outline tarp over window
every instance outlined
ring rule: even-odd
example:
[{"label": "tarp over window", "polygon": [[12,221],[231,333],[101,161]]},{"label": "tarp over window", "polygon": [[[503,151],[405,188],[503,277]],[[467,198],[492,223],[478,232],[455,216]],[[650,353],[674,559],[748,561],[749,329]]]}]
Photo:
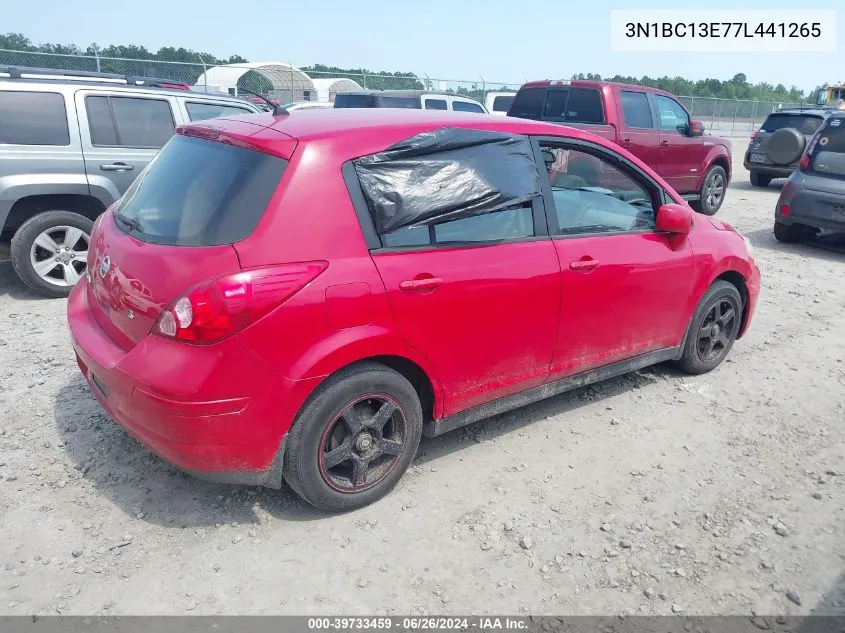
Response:
[{"label": "tarp over window", "polygon": [[428,225],[486,213],[509,207],[523,206],[540,194],[540,182],[529,139],[525,136],[461,128],[444,128],[435,131],[418,134],[394,145],[380,153],[360,158],[354,161],[359,180],[377,231],[382,234],[413,225]]}]

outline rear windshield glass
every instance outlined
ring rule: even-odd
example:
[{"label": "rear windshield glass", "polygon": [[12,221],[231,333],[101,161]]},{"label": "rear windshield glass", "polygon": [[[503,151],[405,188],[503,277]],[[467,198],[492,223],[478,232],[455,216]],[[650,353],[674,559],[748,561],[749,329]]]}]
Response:
[{"label": "rear windshield glass", "polygon": [[514,99],[508,114],[515,117],[544,121],[597,124],[605,123],[601,98],[598,90],[586,88],[571,87],[565,88],[552,87],[548,89],[544,88],[529,88],[520,91]]},{"label": "rear windshield glass", "polygon": [[828,121],[825,127],[821,131],[813,146],[810,164],[810,169],[821,174],[828,174],[840,177],[845,177],[845,118],[833,118]]},{"label": "rear windshield glass", "polygon": [[498,96],[494,98],[493,103],[492,109],[496,112],[507,112],[514,100],[514,96],[510,95],[511,96]]},{"label": "rear windshield glass", "polygon": [[421,109],[420,98],[412,96],[405,97],[374,95],[339,94],[335,97],[334,108],[398,108]]},{"label": "rear windshield glass", "polygon": [[177,135],[173,137],[135,181],[117,205],[115,219],[117,226],[143,241],[174,246],[208,246],[234,243],[244,239],[255,229],[282,177],[287,161],[277,157],[222,143]]},{"label": "rear windshield glass", "polygon": [[794,128],[806,135],[812,135],[820,126],[823,120],[821,117],[796,114],[771,114],[764,123],[761,129],[765,132],[773,132],[785,128]]}]

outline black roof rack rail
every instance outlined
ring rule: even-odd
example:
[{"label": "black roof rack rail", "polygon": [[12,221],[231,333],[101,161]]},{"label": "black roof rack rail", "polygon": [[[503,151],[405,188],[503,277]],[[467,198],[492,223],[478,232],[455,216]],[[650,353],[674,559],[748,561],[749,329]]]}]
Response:
[{"label": "black roof rack rail", "polygon": [[0,75],[7,74],[10,79],[56,79],[60,78],[72,80],[121,84],[150,87],[154,87],[183,90],[190,90],[190,86],[184,82],[160,78],[135,75],[85,71],[15,66],[0,66]]}]

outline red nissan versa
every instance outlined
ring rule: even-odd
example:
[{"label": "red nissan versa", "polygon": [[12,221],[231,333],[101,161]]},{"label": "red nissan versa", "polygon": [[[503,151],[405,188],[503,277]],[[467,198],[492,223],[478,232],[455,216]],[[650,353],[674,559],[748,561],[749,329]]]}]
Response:
[{"label": "red nissan versa", "polygon": [[217,480],[280,487],[283,480],[313,505],[335,511],[363,506],[387,494],[411,463],[420,440],[564,391],[662,361],[674,361],[693,375],[714,369],[748,327],[758,295],[760,276],[747,241],[728,224],[694,213],[664,181],[626,150],[583,131],[542,122],[433,111],[349,109],[223,118],[181,127],[120,201],[98,219],[92,233],[87,275],[69,296],[68,319],[79,364],[92,392],[107,412],[147,447],[184,470]]}]

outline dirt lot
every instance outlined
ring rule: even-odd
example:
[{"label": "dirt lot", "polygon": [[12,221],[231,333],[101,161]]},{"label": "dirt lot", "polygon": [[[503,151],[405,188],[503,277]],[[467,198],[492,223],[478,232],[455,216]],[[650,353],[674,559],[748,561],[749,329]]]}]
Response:
[{"label": "dirt lot", "polygon": [[724,365],[711,374],[692,379],[662,366],[521,409],[433,440],[424,440],[417,460],[393,494],[374,506],[343,516],[326,516],[299,502],[292,492],[214,485],[187,477],[147,452],[100,412],[77,371],[66,332],[63,300],[38,300],[14,281],[6,263],[0,269],[0,614],[394,613],[747,614],[845,612],[845,248],[842,241],[792,246],[777,245],[770,230],[779,185],[752,191],[737,152],[738,174],[719,217],[733,223],[753,241],[763,276],[763,292],[756,321]]}]

